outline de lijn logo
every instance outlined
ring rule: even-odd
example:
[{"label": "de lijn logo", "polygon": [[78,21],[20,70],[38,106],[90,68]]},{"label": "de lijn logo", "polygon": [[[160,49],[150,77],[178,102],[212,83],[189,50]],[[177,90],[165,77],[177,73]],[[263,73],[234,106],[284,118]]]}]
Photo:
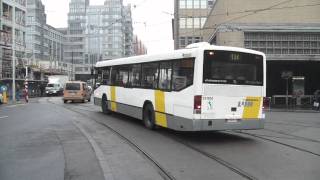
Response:
[{"label": "de lijn logo", "polygon": [[206,108],[208,111],[213,110],[213,97],[204,97],[206,96],[202,97],[202,99],[205,103],[206,104]]},{"label": "de lijn logo", "polygon": [[212,110],[213,108],[213,101],[210,101],[209,99],[208,103],[207,110]]}]

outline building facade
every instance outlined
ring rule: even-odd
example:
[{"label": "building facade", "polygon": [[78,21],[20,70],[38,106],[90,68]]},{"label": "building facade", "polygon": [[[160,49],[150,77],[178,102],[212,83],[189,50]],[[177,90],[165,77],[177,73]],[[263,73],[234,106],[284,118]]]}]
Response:
[{"label": "building facade", "polygon": [[33,70],[30,72],[29,79],[45,81],[45,75],[56,74],[68,74],[66,66],[63,57],[63,53],[65,38],[64,34],[63,34],[53,27],[46,23],[46,18],[45,7],[40,0],[27,0],[27,12],[26,25],[27,29],[26,34],[26,58],[28,66]]},{"label": "building facade", "polygon": [[[7,80],[12,79],[13,75],[12,69],[15,65],[16,71],[16,75],[15,73],[17,79],[25,79],[24,75],[23,70],[25,63],[26,65],[25,56],[25,45],[26,29],[25,25],[26,25],[26,0],[0,0],[1,15],[0,26],[1,31],[0,54],[1,58],[0,61],[0,80]],[[13,65],[13,57],[16,63]]]},{"label": "building facade", "polygon": [[85,71],[85,67],[87,67],[85,61],[85,53],[86,29],[87,23],[86,16],[89,5],[89,0],[73,0],[69,3],[68,24],[68,28],[66,36],[67,40],[64,55],[66,62],[71,63],[71,73],[72,79],[75,79],[75,74],[89,74],[89,71]]},{"label": "building facade", "polygon": [[173,27],[174,45],[174,49],[185,48],[187,45],[203,41],[203,35],[201,30],[206,22],[207,17],[215,2],[215,0],[174,0],[174,16]]},{"label": "building facade", "polygon": [[66,59],[73,64],[74,79],[86,81],[92,78],[91,74],[92,69],[96,62],[103,59],[105,60],[119,58],[133,55],[133,49],[132,43],[133,39],[133,33],[131,13],[131,6],[124,6],[122,0],[106,0],[103,5],[90,6],[89,1],[79,0],[72,0],[69,6],[68,25],[67,40],[65,56]]},{"label": "building facade", "polygon": [[138,37],[137,35],[134,35],[133,42],[133,51],[134,55],[142,55],[147,54],[147,48],[144,44]]},{"label": "building facade", "polygon": [[[242,47],[257,50],[266,53],[267,57],[267,96],[278,97],[286,94],[287,89],[290,96],[305,96],[312,95],[316,89],[320,89],[320,13],[320,6],[316,1],[304,0],[299,0],[285,1],[281,3],[275,0],[265,1],[258,2],[254,0],[217,0],[213,8],[203,29],[204,40],[208,41],[212,44]],[[297,92],[297,79],[299,79],[300,84]],[[284,75],[290,74],[289,78]]]}]

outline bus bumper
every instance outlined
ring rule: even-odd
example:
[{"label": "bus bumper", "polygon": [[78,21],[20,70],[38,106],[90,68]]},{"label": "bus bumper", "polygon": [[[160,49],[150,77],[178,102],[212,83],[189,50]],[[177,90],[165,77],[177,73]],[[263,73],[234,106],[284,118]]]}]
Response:
[{"label": "bus bumper", "polygon": [[172,116],[171,118],[168,118],[168,128],[173,129],[179,131],[210,131],[231,130],[246,130],[263,129],[264,125],[265,119],[249,119],[251,120],[243,119],[237,120],[215,119],[190,119],[175,117]]}]

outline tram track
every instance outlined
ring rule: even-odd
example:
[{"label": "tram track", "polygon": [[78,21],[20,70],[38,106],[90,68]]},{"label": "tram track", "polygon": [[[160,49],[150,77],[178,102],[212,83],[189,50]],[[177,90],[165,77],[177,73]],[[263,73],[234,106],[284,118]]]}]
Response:
[{"label": "tram track", "polygon": [[[134,142],[120,133],[120,132],[116,130],[110,126],[104,123],[92,118],[86,114],[78,111],[79,110],[84,111],[95,112],[97,111],[93,111],[80,108],[75,106],[76,107],[70,107],[62,106],[65,108],[73,112],[78,113],[82,115],[87,117],[88,119],[92,120],[101,125],[105,127],[112,132],[129,144],[129,145],[151,162],[158,170],[158,171],[163,178],[167,180],[172,180],[177,179],[173,176],[154,159],[138,145]],[[255,177],[249,173],[241,169],[229,162],[228,162],[214,154],[206,152],[196,147],[191,145],[184,141],[180,139],[169,136],[162,133],[160,134],[167,137],[168,137],[178,143],[183,145],[188,148],[216,162],[232,171],[246,179],[251,180],[257,180],[259,179]],[[55,104],[55,103],[49,101],[48,102]]]},{"label": "tram track", "polygon": [[306,149],[305,149],[295,146],[285,143],[278,141],[265,137],[263,137],[263,136],[252,133],[237,131],[232,131],[232,134],[240,134],[249,136],[253,137],[267,141],[282,145],[283,146],[285,146],[299,151],[314,155],[318,157],[320,157],[320,154],[318,153],[313,152]]},{"label": "tram track", "polygon": [[[275,136],[269,136],[270,137],[279,138],[286,139],[295,140],[302,141],[306,141],[315,143],[319,143],[320,145],[320,141],[318,140],[313,139],[304,137],[291,134],[279,131],[278,131],[271,129],[265,128],[262,130],[268,131],[270,132],[279,134],[292,137],[292,138],[279,137]],[[257,134],[258,135],[268,137],[268,136],[269,135],[265,135]]]},{"label": "tram track", "polygon": [[310,123],[304,123],[304,124],[296,122],[292,123],[276,122],[264,122],[267,124],[274,124],[281,125],[294,126],[299,127],[314,128],[320,128],[320,126],[315,125]]},{"label": "tram track", "polygon": [[[75,113],[76,113],[80,114],[93,121],[105,127],[109,130],[114,134],[124,141],[151,163],[155,168],[163,179],[168,180],[176,180],[176,178],[167,170],[163,167],[149,154],[145,151],[138,145],[133,141],[121,134],[121,133],[110,126],[91,117],[86,114],[87,113],[80,112],[76,110],[66,106],[61,106],[64,108]],[[47,102],[55,105],[59,105],[55,103],[50,101],[50,99],[47,99]],[[82,111],[84,110],[80,108],[79,108],[75,108]]]},{"label": "tram track", "polygon": [[217,162],[227,168],[239,175],[246,179],[251,180],[258,180],[258,178],[243,170],[239,168],[233,164],[223,159],[216,155],[202,150],[194,146],[179,138],[166,135],[164,135],[163,133],[161,134],[168,137],[181,144],[204,156]]}]

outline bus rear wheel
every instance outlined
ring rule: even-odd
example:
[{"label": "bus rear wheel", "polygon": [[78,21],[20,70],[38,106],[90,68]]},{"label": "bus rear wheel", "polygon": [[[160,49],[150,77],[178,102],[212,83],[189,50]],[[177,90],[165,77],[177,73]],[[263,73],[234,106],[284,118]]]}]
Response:
[{"label": "bus rear wheel", "polygon": [[101,104],[101,108],[103,113],[106,114],[111,114],[111,112],[108,108],[108,104],[107,99],[105,96],[103,96]]},{"label": "bus rear wheel", "polygon": [[150,104],[148,104],[144,107],[143,112],[143,121],[146,128],[153,130],[156,128],[155,119],[155,114],[153,106]]}]

